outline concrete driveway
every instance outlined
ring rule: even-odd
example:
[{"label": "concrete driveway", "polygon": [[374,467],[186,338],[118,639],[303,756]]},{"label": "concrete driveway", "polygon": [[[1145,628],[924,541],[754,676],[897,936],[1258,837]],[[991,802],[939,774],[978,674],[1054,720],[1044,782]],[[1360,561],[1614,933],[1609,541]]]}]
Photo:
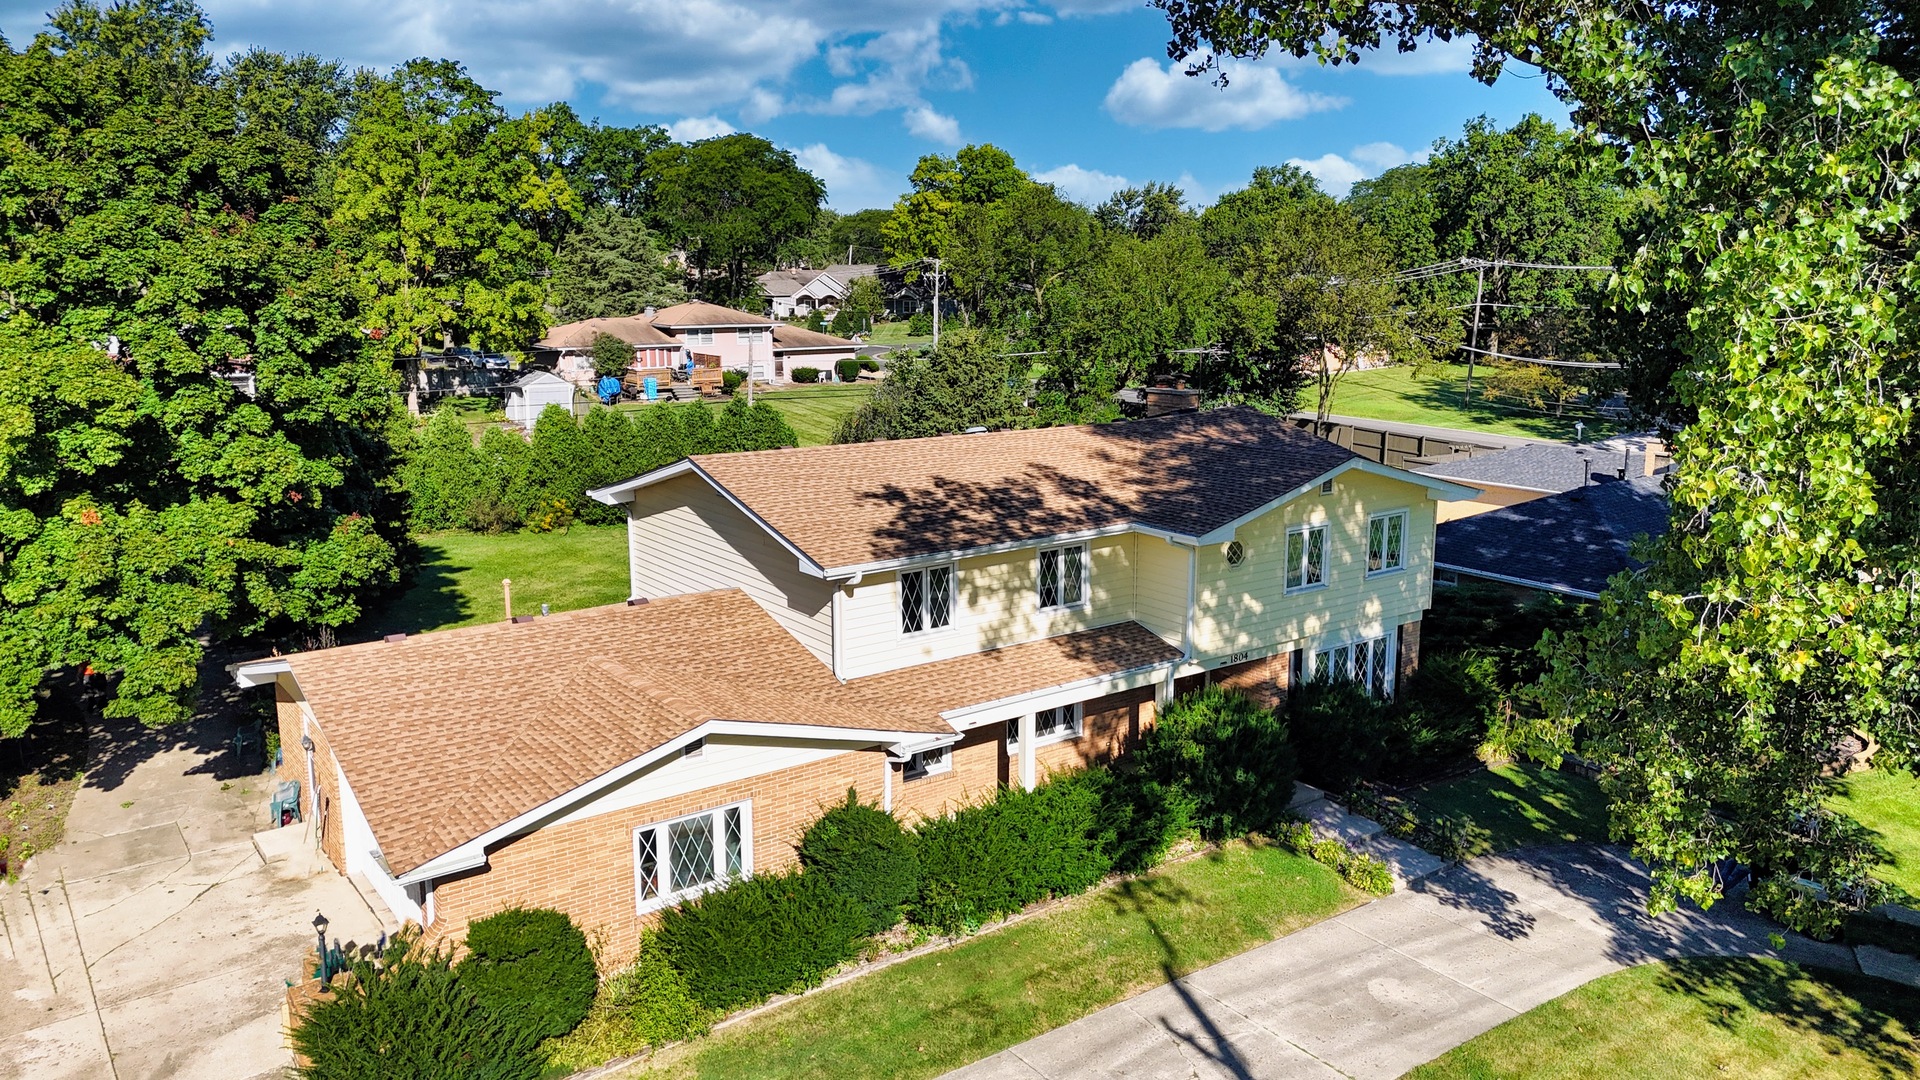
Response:
[{"label": "concrete driveway", "polygon": [[121,724],[93,732],[89,772],[69,816],[66,842],[30,861],[19,881],[0,891],[0,1078],[144,1080],[175,1077],[229,1080],[278,1075],[291,1061],[280,1042],[280,1001],[313,938],[311,919],[320,910],[332,921],[331,935],[358,942],[374,941],[381,924],[350,883],[320,863],[269,865],[251,838],[266,825],[267,779],[232,754],[232,723],[216,718],[155,732]]},{"label": "concrete driveway", "polygon": [[[946,1080],[1069,1080],[1117,1077],[1202,1077],[1388,1080],[1523,1012],[1612,971],[1655,960],[1702,955],[1776,956],[1768,940],[1773,926],[1728,904],[1651,919],[1643,912],[1648,875],[1617,849],[1577,845],[1530,849],[1453,866],[1394,894],[1162,986],[947,1075]],[[1852,969],[1852,951],[1794,937],[1785,958]]]}]

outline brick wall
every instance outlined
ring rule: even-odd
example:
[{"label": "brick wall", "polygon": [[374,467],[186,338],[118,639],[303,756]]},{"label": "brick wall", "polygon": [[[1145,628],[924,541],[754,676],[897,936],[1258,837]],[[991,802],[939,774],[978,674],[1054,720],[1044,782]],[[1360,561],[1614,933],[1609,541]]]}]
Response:
[{"label": "brick wall", "polygon": [[637,891],[632,834],[635,828],[731,803],[751,800],[752,868],[757,874],[792,866],[799,837],[827,806],[842,800],[851,786],[862,801],[880,801],[885,754],[877,750],[851,752],[802,766],[607,813],[523,835],[490,850],[488,868],[435,883],[433,933],[438,939],[459,938],[469,921],[513,905],[549,907],[566,912],[590,934],[603,933],[610,961],[624,964],[637,951],[639,930],[658,915],[636,915]]},{"label": "brick wall", "polygon": [[893,811],[904,822],[910,824],[923,818],[950,814],[961,807],[991,799],[1002,785],[1013,782],[1012,765],[1005,752],[1005,724],[991,723],[971,730],[950,750],[951,770],[910,780],[904,779],[904,763],[893,764]]},{"label": "brick wall", "polygon": [[1418,670],[1420,655],[1420,638],[1421,622],[1417,620],[1400,625],[1398,632],[1396,685],[1403,683]]},{"label": "brick wall", "polygon": [[[322,850],[340,873],[346,873],[344,857],[344,834],[338,789],[338,767],[325,736],[317,724],[303,730],[303,712],[284,685],[276,684],[276,711],[281,740],[282,764],[276,775],[279,779],[297,779],[301,785],[301,807],[309,825],[318,828]],[[308,791],[307,758],[301,743],[303,734],[311,737],[315,745],[313,757],[313,791]]]},{"label": "brick wall", "polygon": [[1278,710],[1284,707],[1287,688],[1291,675],[1292,652],[1289,650],[1235,665],[1219,668],[1206,673],[1207,682],[1245,693],[1266,708]]},{"label": "brick wall", "polygon": [[1149,686],[1088,701],[1082,706],[1082,735],[1078,738],[1038,747],[1036,751],[1036,776],[1042,780],[1052,772],[1067,771],[1109,761],[1129,749],[1142,731],[1153,724],[1155,706],[1153,688]]}]

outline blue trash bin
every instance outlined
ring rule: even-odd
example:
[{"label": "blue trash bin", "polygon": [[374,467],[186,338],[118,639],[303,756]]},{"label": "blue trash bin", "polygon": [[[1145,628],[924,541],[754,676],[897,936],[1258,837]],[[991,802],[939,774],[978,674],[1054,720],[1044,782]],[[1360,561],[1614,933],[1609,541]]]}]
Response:
[{"label": "blue trash bin", "polygon": [[656,377],[652,376],[644,377],[643,385],[645,398],[649,401],[656,401],[658,398],[658,382]]}]

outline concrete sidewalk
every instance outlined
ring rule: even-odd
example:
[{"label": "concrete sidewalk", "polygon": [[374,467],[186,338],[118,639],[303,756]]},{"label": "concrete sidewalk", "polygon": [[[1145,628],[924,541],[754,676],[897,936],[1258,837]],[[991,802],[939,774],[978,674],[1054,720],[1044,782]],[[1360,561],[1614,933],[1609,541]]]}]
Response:
[{"label": "concrete sidewalk", "polygon": [[[1643,912],[1648,879],[1643,869],[1616,849],[1574,845],[1529,849],[1448,867],[1394,894],[1115,1005],[951,1074],[949,1080],[1073,1080],[1112,1077],[1350,1078],[1388,1080],[1519,1014],[1612,971],[1660,959],[1707,955],[1778,956],[1768,940],[1775,927],[1728,904],[1651,919]],[[1855,970],[1851,950],[1791,937],[1785,957]]]},{"label": "concrete sidewalk", "polygon": [[266,825],[266,783],[255,762],[234,760],[229,725],[211,720],[157,732],[123,724],[95,732],[91,765],[69,816],[67,841],[31,860],[17,883],[0,886],[0,1080],[195,1078],[233,1080],[279,1074],[290,1061],[279,1036],[283,987],[314,940],[310,922],[318,909],[332,920],[331,936],[368,943],[378,936],[380,924],[351,884],[335,873],[275,873],[251,840]]}]

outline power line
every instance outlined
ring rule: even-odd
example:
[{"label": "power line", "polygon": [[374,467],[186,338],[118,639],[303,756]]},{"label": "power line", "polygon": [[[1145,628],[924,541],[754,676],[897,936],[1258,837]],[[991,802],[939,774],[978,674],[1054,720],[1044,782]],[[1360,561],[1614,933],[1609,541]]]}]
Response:
[{"label": "power line", "polygon": [[[1454,347],[1465,351],[1498,359],[1559,367],[1590,369],[1603,369],[1618,370],[1623,366],[1617,363],[1601,363],[1555,360],[1517,356],[1463,345],[1458,345]],[[1436,344],[1445,344],[1438,339],[1421,333],[1420,336]]]}]

